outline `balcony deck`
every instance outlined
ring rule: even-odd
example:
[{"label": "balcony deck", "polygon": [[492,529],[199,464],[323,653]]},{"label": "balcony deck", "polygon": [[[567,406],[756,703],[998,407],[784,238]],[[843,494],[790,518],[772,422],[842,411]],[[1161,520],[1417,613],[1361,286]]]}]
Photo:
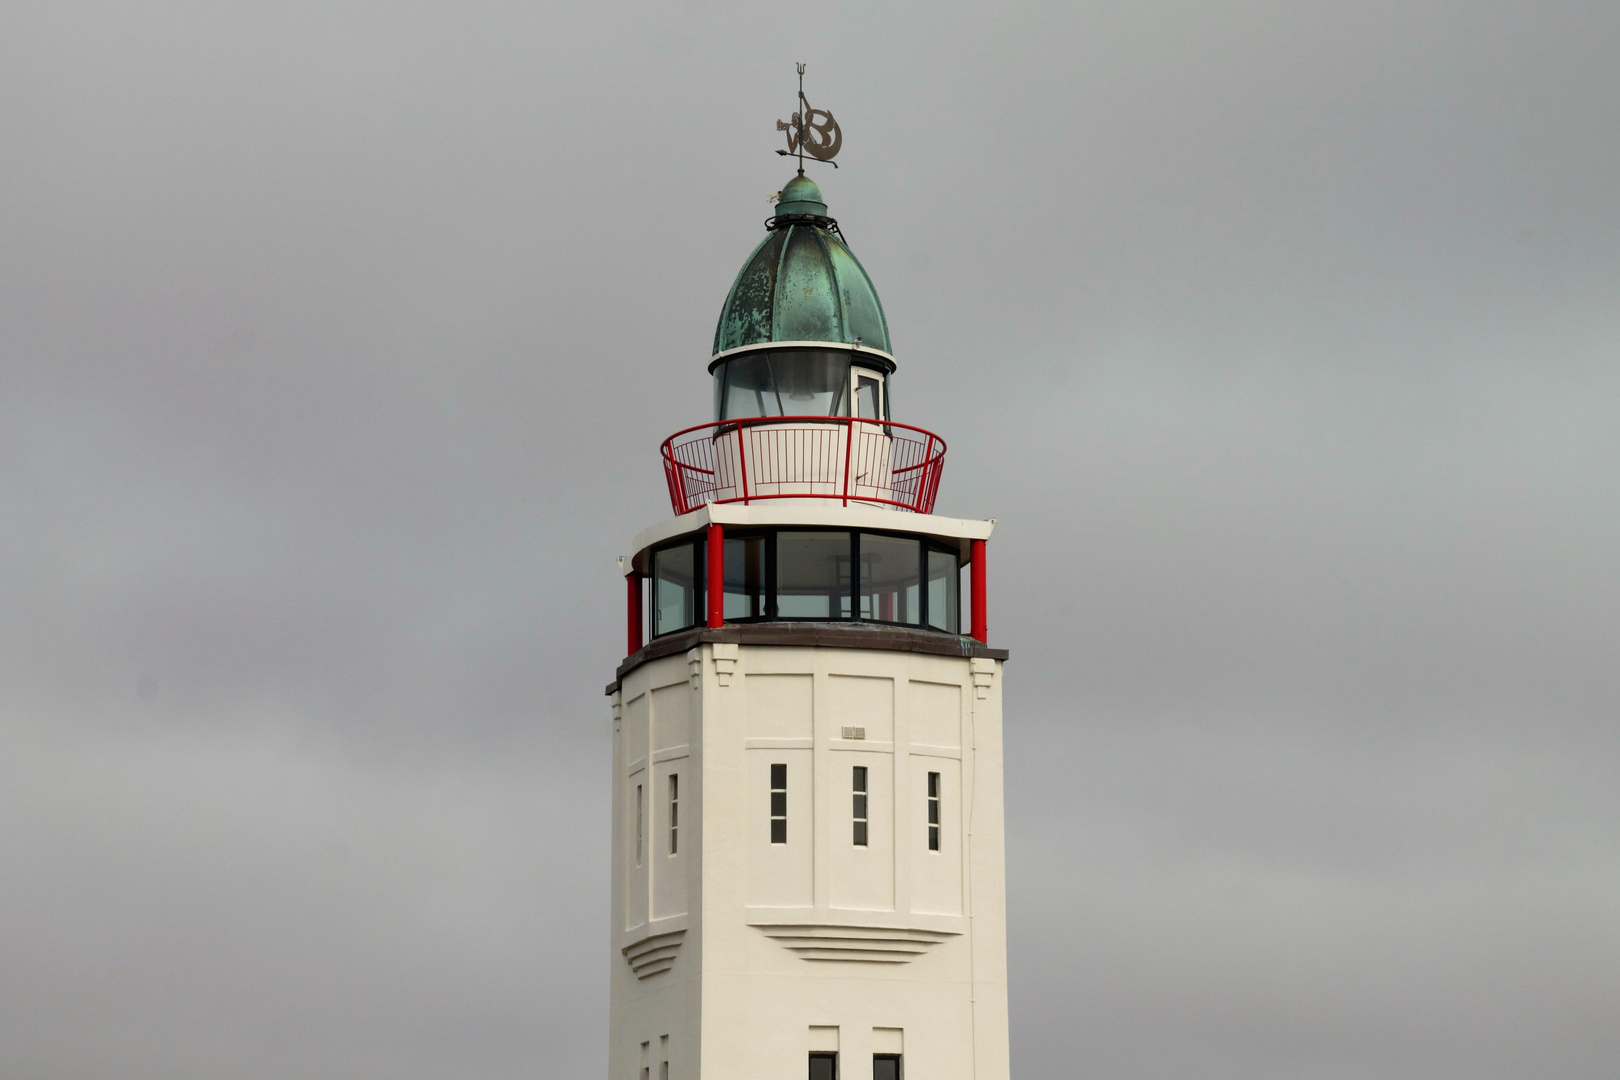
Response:
[{"label": "balcony deck", "polygon": [[942,439],[925,429],[895,422],[832,416],[797,416],[736,419],[699,425],[678,432],[663,443],[661,450],[672,506],[677,517],[712,503],[749,503],[778,499],[824,499],[885,507],[922,514],[931,514],[938,492],[946,446]]}]

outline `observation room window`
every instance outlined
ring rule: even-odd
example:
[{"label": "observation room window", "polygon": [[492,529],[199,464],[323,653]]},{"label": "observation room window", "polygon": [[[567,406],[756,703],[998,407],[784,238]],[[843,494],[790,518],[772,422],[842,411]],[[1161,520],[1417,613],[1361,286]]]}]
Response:
[{"label": "observation room window", "polygon": [[960,570],[956,553],[930,548],[927,553],[927,604],[929,628],[950,633],[958,633],[960,626]]},{"label": "observation room window", "polygon": [[854,362],[852,350],[808,348],[752,350],[721,361],[714,367],[715,420],[794,416],[849,416],[877,420],[890,419],[886,374],[880,367]]},{"label": "observation room window", "polygon": [[841,532],[782,532],[777,534],[776,583],[776,605],[778,617],[785,619],[814,619],[849,618],[850,612],[851,536]]},{"label": "observation room window", "polygon": [[688,541],[653,552],[652,559],[651,591],[652,633],[654,637],[696,625],[701,608],[702,582],[701,573],[703,565],[701,541]]},{"label": "observation room window", "polygon": [[921,541],[917,539],[868,534],[860,536],[860,612],[863,619],[917,626],[921,624]]},{"label": "observation room window", "polygon": [[769,556],[771,546],[767,536],[725,537],[723,566],[724,586],[724,618],[729,621],[767,617]]},{"label": "observation room window", "polygon": [[[726,623],[771,620],[856,620],[960,634],[962,555],[956,544],[929,538],[862,531],[781,528],[758,530],[723,538],[721,605]],[[652,637],[657,637],[704,624],[706,605],[704,540],[689,537],[653,551],[651,558]]]}]

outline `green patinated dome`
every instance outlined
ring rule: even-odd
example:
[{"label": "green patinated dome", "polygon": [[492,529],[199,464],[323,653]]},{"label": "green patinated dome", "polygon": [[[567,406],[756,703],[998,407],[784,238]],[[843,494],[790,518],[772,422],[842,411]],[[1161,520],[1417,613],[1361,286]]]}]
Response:
[{"label": "green patinated dome", "polygon": [[892,354],[883,308],[870,278],[837,232],[817,185],[802,174],[791,180],[781,192],[769,233],[754,250],[735,280],[720,315],[714,343],[714,354],[749,345],[794,341],[821,341],[861,346]]}]

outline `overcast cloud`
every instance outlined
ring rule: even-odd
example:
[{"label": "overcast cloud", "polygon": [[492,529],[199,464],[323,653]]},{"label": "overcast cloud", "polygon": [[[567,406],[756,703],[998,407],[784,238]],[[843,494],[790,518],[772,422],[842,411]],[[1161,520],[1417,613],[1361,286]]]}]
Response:
[{"label": "overcast cloud", "polygon": [[1598,3],[1195,3],[825,6],[71,2],[7,4],[0,23],[0,1076],[171,1080],[600,1077],[606,1068],[609,713],[602,693],[623,648],[617,554],[668,510],[655,448],[667,433],[709,419],[708,350],[721,301],[790,170],[773,152],[804,60],[809,97],[843,124],[842,168],[814,174],[886,303],[898,360],[896,415],[950,441],[940,512],[1001,520],[991,549],[991,639],[1013,651],[1006,678],[1011,991],[1014,1073],[1121,1080],[1415,1080],[1612,1077],[1620,1054],[1620,363],[1620,6]]}]

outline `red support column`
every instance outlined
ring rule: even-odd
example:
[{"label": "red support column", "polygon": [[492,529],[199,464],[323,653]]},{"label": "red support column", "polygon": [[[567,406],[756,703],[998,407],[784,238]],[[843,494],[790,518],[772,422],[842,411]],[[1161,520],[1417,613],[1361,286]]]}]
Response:
[{"label": "red support column", "polygon": [[627,589],[627,656],[635,653],[642,647],[644,631],[641,575],[633,571],[626,575]]},{"label": "red support column", "polygon": [[720,628],[724,621],[724,542],[722,525],[712,522],[707,528],[706,545],[707,627]]},{"label": "red support column", "polygon": [[988,643],[988,627],[986,607],[986,540],[972,540],[970,567],[971,636],[979,641]]}]

